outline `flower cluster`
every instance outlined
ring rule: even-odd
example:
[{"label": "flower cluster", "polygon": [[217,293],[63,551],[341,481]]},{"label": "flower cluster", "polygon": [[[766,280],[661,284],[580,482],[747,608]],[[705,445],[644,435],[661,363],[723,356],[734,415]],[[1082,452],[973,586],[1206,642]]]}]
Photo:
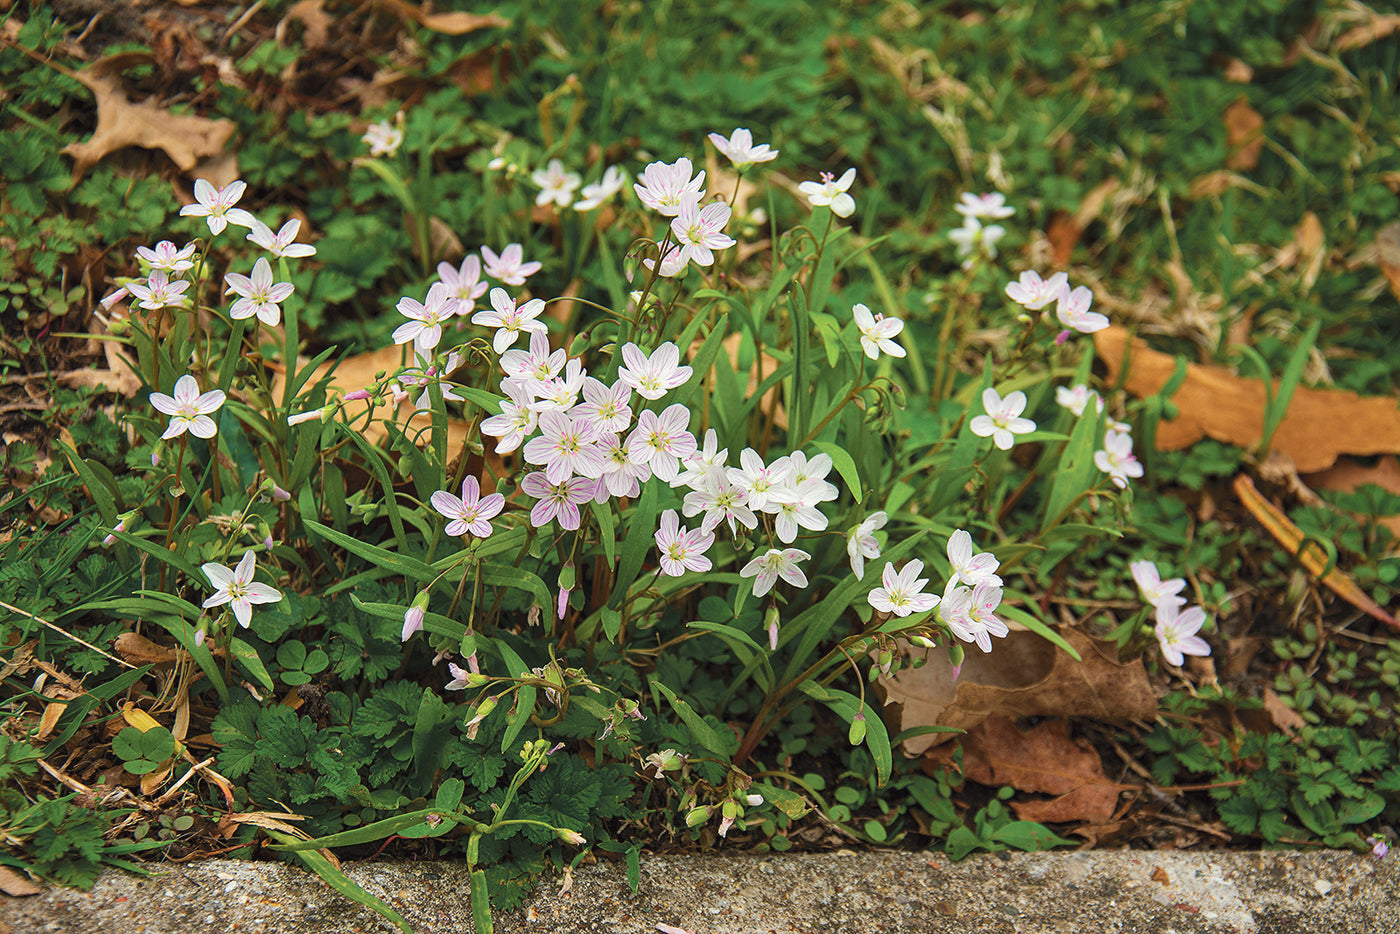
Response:
[{"label": "flower cluster", "polygon": [[1067,275],[1061,271],[1045,279],[1031,269],[1021,273],[1019,281],[1010,283],[1005,288],[1006,293],[1011,299],[1029,310],[1040,310],[1053,301],[1056,305],[1056,315],[1059,321],[1066,329],[1083,333],[1092,333],[1106,328],[1110,321],[1104,314],[1089,311],[1093,298],[1092,291],[1084,286],[1070,288]]},{"label": "flower cluster", "polygon": [[1206,620],[1206,614],[1200,606],[1183,609],[1187,601],[1180,593],[1185,587],[1185,580],[1181,578],[1162,580],[1155,564],[1145,559],[1130,563],[1129,569],[1144,599],[1154,608],[1156,619],[1155,632],[1165,659],[1172,665],[1180,666],[1184,661],[1184,655],[1208,656],[1212,653],[1209,644],[1197,634]]},{"label": "flower cluster", "polygon": [[964,268],[970,268],[979,254],[994,259],[997,254],[997,244],[1006,232],[1002,225],[993,223],[984,225],[983,221],[1003,219],[1014,215],[1014,209],[1006,205],[1004,195],[997,193],[978,195],[964,193],[954,209],[964,217],[963,225],[950,232],[949,237],[956,247],[958,258],[963,261]]}]

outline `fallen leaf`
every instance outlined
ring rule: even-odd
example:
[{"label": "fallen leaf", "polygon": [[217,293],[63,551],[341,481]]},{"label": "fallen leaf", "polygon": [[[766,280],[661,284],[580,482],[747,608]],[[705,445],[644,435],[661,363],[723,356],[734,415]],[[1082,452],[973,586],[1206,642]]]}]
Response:
[{"label": "fallen leaf", "polygon": [[1371,599],[1350,576],[1335,566],[1323,574],[1327,564],[1327,555],[1321,546],[1305,538],[1303,532],[1276,506],[1259,493],[1247,475],[1239,474],[1232,485],[1242,503],[1250,512],[1275,538],[1288,554],[1297,556],[1302,566],[1325,586],[1357,608],[1395,628],[1400,628],[1400,621],[1388,613]]},{"label": "fallen leaf", "polygon": [[183,172],[194,168],[201,158],[217,155],[223,151],[235,131],[235,124],[229,120],[174,114],[160,107],[152,99],[131,103],[119,75],[125,68],[154,61],[147,52],[125,52],[105,57],[72,74],[73,78],[92,90],[97,102],[97,127],[87,142],[70,144],[61,151],[75,159],[73,181],[75,186],[90,168],[110,153],[129,146],[163,150]]},{"label": "fallen leaf", "polygon": [[462,12],[428,13],[406,0],[378,0],[378,5],[391,11],[400,18],[413,20],[428,29],[448,35],[461,35],[484,28],[510,26],[510,20],[504,18],[495,13],[481,14]]},{"label": "fallen leaf", "polygon": [[[1299,473],[1313,473],[1330,467],[1341,453],[1366,456],[1400,452],[1400,406],[1393,397],[1362,397],[1346,391],[1298,386],[1272,440],[1272,449],[1291,458]],[[1156,447],[1168,451],[1184,449],[1205,437],[1247,449],[1256,448],[1263,436],[1265,390],[1261,380],[1240,377],[1222,367],[1188,364],[1186,379],[1171,399],[1178,409],[1178,417],[1158,423]],[[1132,395],[1143,398],[1157,394],[1175,372],[1176,357],[1150,349],[1142,339],[1133,338],[1130,345],[1127,329],[1115,325],[1093,334],[1097,355],[1106,363],[1109,385],[1118,384],[1126,353],[1129,368],[1121,383]]]},{"label": "fallen leaf", "polygon": [[1119,791],[1131,788],[1110,781],[1104,773],[1099,755],[1090,745],[1071,739],[1066,718],[1045,720],[1024,735],[1009,718],[995,717],[985,720],[962,738],[964,777],[988,786],[1010,785],[1020,791],[1057,795],[1049,800],[1013,800],[1012,805],[1020,819],[1041,822],[1072,822],[1105,823],[1114,816]]},{"label": "fallen leaf", "polygon": [[14,897],[29,896],[39,894],[44,891],[25,876],[6,866],[0,866],[0,890],[7,895]]},{"label": "fallen leaf", "polygon": [[1400,222],[1393,222],[1382,227],[1376,238],[1379,266],[1396,298],[1400,300]]},{"label": "fallen leaf", "polygon": [[1392,14],[1379,14],[1372,12],[1368,21],[1347,31],[1337,38],[1333,47],[1334,51],[1341,52],[1362,47],[1389,36],[1400,30],[1400,15]]},{"label": "fallen leaf", "polygon": [[1229,82],[1246,84],[1252,81],[1254,71],[1252,67],[1239,58],[1231,57],[1223,71],[1223,75]]},{"label": "fallen leaf", "polygon": [[1055,212],[1047,227],[1046,235],[1052,246],[1051,266],[1056,267],[1067,266],[1084,229],[1101,215],[1105,202],[1122,186],[1118,179],[1110,178],[1097,185],[1086,194],[1077,210],[1071,215],[1065,212]]},{"label": "fallen leaf", "polygon": [[[917,669],[905,668],[891,678],[879,678],[876,686],[883,694],[888,720],[894,721],[896,731],[935,724],[968,730],[989,717],[1048,716],[1080,716],[1106,720],[1151,719],[1156,715],[1157,701],[1140,658],[1124,664],[1117,660],[1115,647],[1068,628],[1060,633],[1082,657],[1082,663],[1030,631],[1013,631],[988,654],[969,652],[956,682],[944,649],[924,650],[925,665]],[[955,735],[938,733],[905,740],[905,754],[915,756]]]},{"label": "fallen leaf", "polygon": [[179,654],[173,649],[156,644],[138,633],[126,632],[117,636],[113,643],[113,649],[127,661],[137,664],[163,664],[176,662]]},{"label": "fallen leaf", "polygon": [[315,50],[327,45],[331,28],[335,22],[335,18],[324,9],[324,0],[297,0],[287,11],[277,30],[279,34],[277,38],[280,44],[282,38],[280,34],[291,21],[301,22],[303,26],[302,44],[308,50]]},{"label": "fallen leaf", "polygon": [[1300,729],[1306,726],[1307,722],[1297,711],[1285,704],[1277,694],[1270,688],[1265,686],[1262,701],[1264,711],[1268,714],[1273,724],[1285,735],[1292,736]]},{"label": "fallen leaf", "polygon": [[1224,118],[1230,152],[1225,164],[1228,169],[1248,171],[1256,167],[1264,144],[1263,132],[1264,120],[1249,104],[1247,98],[1241,96],[1225,109]]}]

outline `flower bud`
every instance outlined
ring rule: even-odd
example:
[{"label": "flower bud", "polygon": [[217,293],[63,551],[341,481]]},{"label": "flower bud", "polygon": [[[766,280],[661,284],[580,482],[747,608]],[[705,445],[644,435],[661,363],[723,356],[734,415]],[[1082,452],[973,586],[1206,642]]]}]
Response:
[{"label": "flower bud", "polygon": [[937,647],[937,643],[925,636],[916,634],[909,636],[909,641],[918,646],[925,648],[933,648]]},{"label": "flower bud", "polygon": [[849,743],[853,746],[858,745],[864,740],[866,733],[866,719],[863,712],[858,712],[853,718],[851,722],[848,737]]},{"label": "flower bud", "polygon": [[564,828],[555,829],[559,839],[564,842],[579,846],[586,844],[586,838],[578,832]]},{"label": "flower bud", "polygon": [[705,807],[696,807],[689,811],[685,818],[685,822],[688,827],[693,828],[697,827],[706,822],[709,817],[710,809]]},{"label": "flower bud", "polygon": [[758,794],[748,794],[745,799],[746,804],[751,807],[755,807],[764,803],[764,799],[762,795]]},{"label": "flower bud", "polygon": [[737,817],[739,812],[737,803],[732,799],[726,799],[721,806],[721,812],[723,818],[731,820]]},{"label": "flower bud", "polygon": [[770,646],[770,650],[776,650],[778,641],[780,614],[777,605],[770,606],[765,615],[765,625],[768,631]]}]

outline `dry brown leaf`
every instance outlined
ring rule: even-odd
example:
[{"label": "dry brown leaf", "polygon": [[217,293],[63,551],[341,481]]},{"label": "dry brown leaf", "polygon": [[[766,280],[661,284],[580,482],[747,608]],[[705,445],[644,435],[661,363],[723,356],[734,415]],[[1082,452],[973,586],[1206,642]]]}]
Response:
[{"label": "dry brown leaf", "polygon": [[14,897],[28,896],[40,894],[43,890],[24,875],[6,866],[0,866],[0,890],[7,895]]},{"label": "dry brown leaf", "polygon": [[[1272,441],[1273,450],[1291,457],[1299,473],[1313,473],[1330,467],[1340,454],[1369,455],[1400,453],[1400,408],[1394,398],[1360,396],[1341,390],[1315,389],[1298,386]],[[1178,418],[1162,421],[1157,428],[1156,447],[1161,450],[1181,450],[1206,437],[1248,449],[1256,447],[1262,438],[1266,390],[1260,380],[1239,377],[1225,368],[1188,363],[1186,380],[1170,400],[1179,408]],[[1149,349],[1144,341],[1133,338],[1124,388],[1140,399],[1157,394],[1175,372],[1176,357]],[[1119,325],[1094,333],[1095,351],[1107,365],[1109,385],[1117,384],[1129,343],[1129,333]]]},{"label": "dry brown leaf", "polygon": [[113,643],[114,650],[127,661],[137,664],[163,664],[176,662],[178,656],[177,652],[170,648],[156,644],[138,633],[126,632],[117,636]]},{"label": "dry brown leaf", "polygon": [[202,158],[221,154],[235,130],[235,123],[225,119],[216,120],[190,115],[178,115],[161,108],[151,98],[134,104],[129,100],[120,76],[122,70],[133,65],[150,63],[153,59],[148,53],[126,52],[102,58],[71,75],[92,91],[97,102],[97,127],[88,142],[69,144],[62,152],[75,159],[73,182],[77,183],[90,168],[110,153],[129,146],[163,150],[182,171],[190,171]]},{"label": "dry brown leaf", "polygon": [[[761,360],[756,361],[750,368],[744,393],[749,399],[758,388],[760,371],[759,363],[762,363],[762,373],[765,377],[775,371],[780,362],[765,352],[760,352]],[[760,410],[770,413],[776,427],[786,429],[787,423],[785,408],[777,399],[778,387],[774,386],[766,390],[759,405]],[[742,334],[734,333],[723,339],[722,344],[733,370],[737,372]],[[697,340],[691,344],[686,357],[692,360],[703,344],[702,340]],[[710,372],[714,373],[713,366]]]},{"label": "dry brown leaf", "polygon": [[1376,239],[1379,266],[1396,298],[1400,300],[1400,222],[1394,222],[1384,226],[1378,233]]},{"label": "dry brown leaf", "polygon": [[299,0],[288,9],[278,28],[280,43],[281,39],[280,34],[289,22],[295,21],[303,23],[302,43],[307,50],[319,49],[327,44],[331,27],[335,24],[335,18],[324,9],[324,0]]},{"label": "dry brown leaf", "polygon": [[1225,164],[1228,169],[1247,171],[1256,167],[1264,144],[1263,132],[1264,120],[1249,104],[1245,97],[1241,96],[1225,109],[1224,119],[1230,151]]},{"label": "dry brown leaf", "polygon": [[414,20],[426,28],[448,35],[461,35],[484,28],[509,26],[511,22],[495,13],[481,14],[461,12],[427,13],[417,6],[404,0],[378,0],[378,5],[388,9],[401,18]]},{"label": "dry brown leaf", "polygon": [[1337,38],[1333,47],[1334,51],[1341,52],[1362,47],[1389,36],[1400,30],[1400,15],[1392,14],[1377,14],[1372,12],[1368,21],[1347,31]]},{"label": "dry brown leaf", "polygon": [[1300,258],[1304,267],[1300,283],[1304,292],[1310,291],[1319,276],[1326,255],[1325,244],[1325,234],[1318,216],[1313,211],[1306,211],[1296,230],[1295,240]]},{"label": "dry brown leaf", "polygon": [[1110,781],[1105,774],[1098,753],[1089,745],[1070,738],[1067,719],[1059,718],[1044,721],[1024,735],[1009,718],[992,717],[972,729],[962,739],[964,776],[972,781],[991,786],[1009,785],[1021,791],[1057,795],[1049,800],[1016,800],[1011,803],[1020,819],[1041,822],[1072,822],[1105,823],[1113,817],[1119,792],[1127,788]]},{"label": "dry brown leaf", "polygon": [[40,725],[36,738],[40,740],[46,739],[52,732],[67,707],[67,703],[54,702],[46,705],[44,712],[41,716]]},{"label": "dry brown leaf", "polygon": [[[1080,716],[1110,720],[1153,718],[1158,705],[1140,658],[1128,663],[1118,662],[1115,647],[1068,628],[1060,633],[1083,658],[1081,663],[1036,634],[1026,631],[1013,631],[988,654],[969,652],[956,682],[945,651],[937,649],[925,651],[926,664],[917,669],[905,668],[891,678],[880,678],[877,683],[896,732],[919,726],[941,725],[969,729],[991,716]],[[904,742],[906,754],[916,755],[951,738],[953,734],[942,733],[916,737]]]},{"label": "dry brown leaf", "polygon": [[1263,694],[1263,709],[1269,716],[1273,724],[1285,735],[1292,736],[1298,730],[1308,725],[1306,720],[1292,708],[1286,705],[1276,693],[1269,687],[1265,687]]},{"label": "dry brown leaf", "polygon": [[1239,58],[1231,57],[1227,63],[1222,73],[1226,80],[1235,83],[1247,84],[1252,80],[1254,73],[1252,67]]}]

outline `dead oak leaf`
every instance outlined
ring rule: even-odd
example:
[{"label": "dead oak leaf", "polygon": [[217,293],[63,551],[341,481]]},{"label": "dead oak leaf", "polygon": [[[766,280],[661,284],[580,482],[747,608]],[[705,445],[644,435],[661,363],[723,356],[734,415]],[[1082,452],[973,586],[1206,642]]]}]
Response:
[{"label": "dead oak leaf", "polygon": [[1257,166],[1264,144],[1263,128],[1264,120],[1250,105],[1245,97],[1241,96],[1226,108],[1223,116],[1230,151],[1225,164],[1228,169],[1247,171]]},{"label": "dead oak leaf", "polygon": [[[1291,458],[1299,474],[1327,470],[1342,453],[1367,456],[1400,452],[1400,406],[1393,397],[1362,397],[1351,392],[1298,386],[1272,440],[1272,449]],[[1247,449],[1256,448],[1263,436],[1266,395],[1262,380],[1243,378],[1222,367],[1188,364],[1185,381],[1170,399],[1179,411],[1176,418],[1158,423],[1155,447],[1166,451],[1181,450],[1206,437]],[[1132,338],[1122,326],[1111,326],[1094,334],[1095,351],[1107,366],[1109,385],[1118,384],[1125,364],[1128,370],[1120,383],[1133,395],[1143,399],[1158,394],[1175,372],[1177,357],[1150,349],[1143,340]]]},{"label": "dead oak leaf", "polygon": [[980,784],[992,786],[1010,785],[1020,791],[1056,795],[1052,799],[1013,801],[1018,818],[1039,822],[1070,822],[1107,823],[1114,815],[1119,792],[1128,787],[1112,782],[1105,775],[1099,755],[1091,746],[1071,739],[1067,720],[1060,718],[1044,721],[1024,735],[1009,718],[996,717],[985,720],[963,737],[963,776]]},{"label": "dead oak leaf", "polygon": [[130,146],[163,150],[182,171],[192,170],[201,159],[221,153],[236,129],[232,121],[171,113],[150,99],[134,103],[130,101],[120,76],[124,68],[153,61],[147,53],[129,52],[108,56],[72,73],[72,77],[93,91],[97,105],[97,126],[89,141],[69,145],[61,151],[75,160],[73,182],[77,184],[89,169],[110,153]]},{"label": "dead oak leaf", "polygon": [[435,13],[427,12],[406,0],[378,0],[378,5],[405,20],[410,19],[430,30],[448,35],[461,35],[484,28],[509,26],[511,21],[495,13],[479,14],[464,12],[451,12]]}]

